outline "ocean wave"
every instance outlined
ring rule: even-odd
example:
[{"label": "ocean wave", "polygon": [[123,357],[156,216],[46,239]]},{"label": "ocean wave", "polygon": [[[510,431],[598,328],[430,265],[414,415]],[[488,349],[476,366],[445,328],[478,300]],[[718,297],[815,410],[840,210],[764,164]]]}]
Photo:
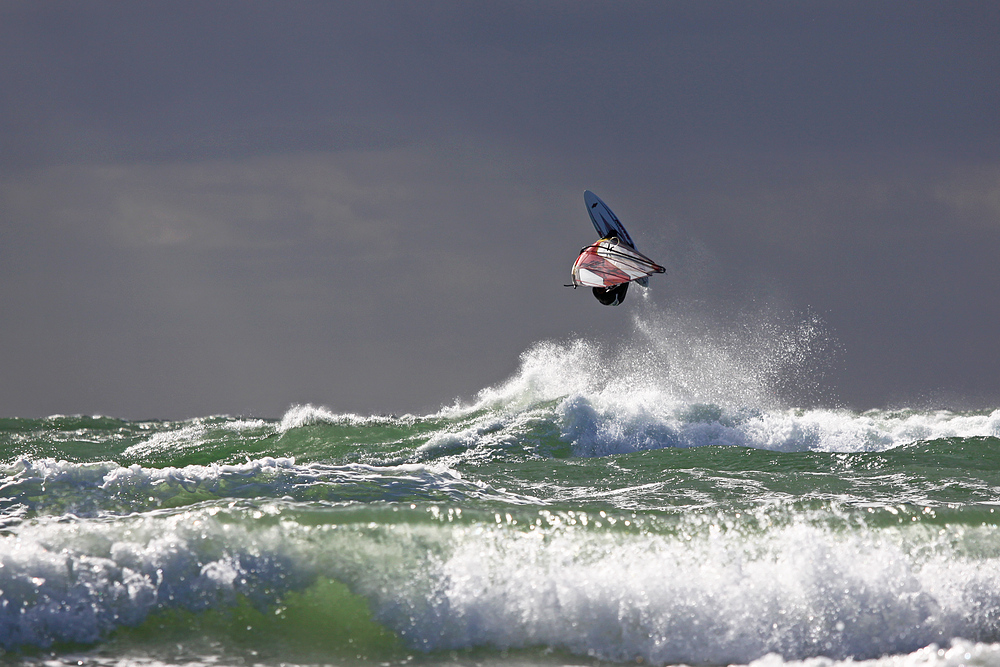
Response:
[{"label": "ocean wave", "polygon": [[295,566],[293,554],[268,537],[268,530],[253,531],[216,520],[217,508],[171,516],[143,515],[113,523],[62,518],[23,525],[16,535],[0,535],[0,588],[4,591],[0,607],[0,646],[8,650],[23,647],[46,647],[55,642],[93,643],[120,626],[138,625],[153,611],[177,607],[198,610],[233,603],[239,594],[263,604],[273,602],[277,583],[281,592],[295,585],[304,585],[308,574]]},{"label": "ocean wave", "polygon": [[556,410],[562,437],[572,443],[575,454],[582,456],[601,456],[668,447],[737,446],[788,452],[816,451],[849,453],[883,451],[917,442],[949,438],[1000,437],[1000,409],[986,414],[969,415],[938,411],[931,413],[900,414],[895,412],[875,411],[859,414],[844,410],[778,410],[762,412],[731,410],[712,405],[670,406],[665,410],[645,406],[609,409],[585,397],[575,396],[563,400]]},{"label": "ocean wave", "polygon": [[478,499],[493,499],[512,504],[541,503],[539,499],[495,489],[481,481],[465,479],[458,471],[441,464],[414,463],[391,466],[374,466],[362,464],[331,465],[319,463],[297,464],[294,458],[265,457],[240,464],[218,464],[155,468],[104,462],[83,464],[52,459],[21,459],[5,469],[6,478],[0,488],[0,511],[8,521],[24,519],[25,513],[78,517],[111,516],[227,499],[282,498],[298,501],[341,503],[456,501]]},{"label": "ocean wave", "polygon": [[942,527],[922,522],[876,529],[860,524],[832,529],[823,517],[782,519],[764,512],[744,520],[737,515],[681,519],[667,531],[623,514],[529,512],[454,520],[451,510],[375,511],[358,516],[332,510],[322,515],[278,501],[256,506],[205,506],[104,521],[55,519],[34,522],[0,538],[0,646],[46,646],[56,641],[95,642],[117,627],[140,624],[151,614],[170,609],[202,610],[234,605],[246,598],[267,617],[289,592],[309,588],[318,577],[334,578],[367,601],[373,617],[414,649],[429,652],[487,647],[498,649],[549,647],[608,660],[700,664],[748,663],[776,653],[782,660],[870,658],[906,654],[960,637],[977,642],[995,642],[1000,634],[1000,565],[995,549],[997,526]]},{"label": "ocean wave", "polygon": [[[709,446],[737,446],[783,452],[835,452],[842,453],[881,452],[916,443],[951,438],[1000,437],[1000,410],[970,414],[936,411],[930,412],[874,410],[859,414],[845,409],[759,409],[683,402],[656,396],[651,392],[611,394],[591,391],[563,395],[546,404],[532,402],[529,408],[507,405],[466,418],[456,426],[447,425],[428,439],[419,450],[424,455],[482,456],[483,450],[527,446],[531,454],[544,454],[564,443],[576,457],[610,456],[666,448],[689,448]],[[528,423],[540,437],[523,437]]]},{"label": "ocean wave", "polygon": [[997,639],[1000,576],[995,555],[975,558],[953,546],[994,536],[995,528],[937,537],[927,529],[842,534],[814,525],[798,523],[754,534],[713,524],[671,535],[605,533],[600,536],[582,529],[515,533],[499,528],[458,537],[451,555],[431,571],[432,594],[404,600],[376,595],[375,615],[414,645],[427,649],[452,649],[486,645],[503,649],[542,645],[615,661],[642,660],[656,664],[723,664],[748,661],[773,652],[791,659],[813,656],[872,658],[884,654],[907,653],[944,638],[965,637],[988,641]]},{"label": "ocean wave", "polygon": [[385,425],[412,425],[418,418],[412,415],[405,415],[401,417],[382,415],[363,416],[355,413],[337,413],[325,408],[307,404],[293,406],[288,409],[279,422],[276,429],[278,433],[285,433],[297,429],[318,424],[328,424],[354,426]]},{"label": "ocean wave", "polygon": [[450,420],[421,449],[454,455],[464,449],[470,452],[511,441],[519,441],[526,420],[548,422],[556,439],[571,446],[573,455],[593,457],[670,447],[684,448],[710,445],[749,447],[779,451],[865,452],[882,451],[917,442],[953,437],[1000,437],[1000,410],[971,414],[937,410],[924,411],[874,410],[860,414],[846,409],[788,407],[780,397],[783,388],[805,386],[821,376],[813,359],[829,346],[817,317],[777,324],[766,317],[745,331],[717,333],[707,327],[700,337],[688,330],[694,326],[637,320],[637,333],[621,346],[603,346],[584,340],[540,343],[523,354],[518,372],[501,384],[483,389],[471,404],[450,406],[434,416]]}]

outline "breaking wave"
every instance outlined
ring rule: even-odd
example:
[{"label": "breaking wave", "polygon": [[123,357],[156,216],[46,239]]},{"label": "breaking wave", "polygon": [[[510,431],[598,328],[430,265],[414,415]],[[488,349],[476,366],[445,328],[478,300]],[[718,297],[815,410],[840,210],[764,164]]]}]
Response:
[{"label": "breaking wave", "polygon": [[706,664],[744,663],[773,652],[789,660],[821,655],[838,659],[909,653],[956,636],[995,642],[1000,631],[1000,557],[995,551],[997,526],[942,528],[921,522],[873,531],[862,524],[832,528],[819,516],[788,517],[769,509],[748,517],[736,515],[696,516],[668,525],[628,514],[534,510],[466,518],[452,509],[317,514],[279,501],[248,506],[215,504],[160,514],[134,515],[112,523],[95,520],[46,520],[0,538],[0,587],[5,592],[0,617],[0,644],[8,649],[23,645],[46,646],[56,642],[94,642],[121,626],[138,626],[151,615],[175,609],[197,612],[248,601],[265,625],[290,592],[310,589],[321,575],[334,578],[367,601],[373,618],[411,647],[430,652],[488,646],[504,649],[548,646],[608,660]]}]

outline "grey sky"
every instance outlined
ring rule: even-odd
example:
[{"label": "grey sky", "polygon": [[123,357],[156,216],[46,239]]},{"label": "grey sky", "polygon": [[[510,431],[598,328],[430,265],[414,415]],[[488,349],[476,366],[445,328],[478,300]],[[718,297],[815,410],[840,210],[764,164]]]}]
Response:
[{"label": "grey sky", "polygon": [[[633,336],[634,320],[697,319],[732,329],[753,310],[818,313],[839,344],[826,380],[831,398],[856,408],[945,400],[956,406],[1000,402],[1000,39],[1000,4],[993,2],[506,2],[0,2],[0,415],[101,414],[133,418],[172,418],[224,413],[276,417],[293,403],[322,404],[337,412],[425,412],[499,381],[515,370],[520,353],[538,341],[583,336],[606,341]],[[644,301],[632,295],[620,308],[602,308],[588,293],[563,289],[576,251],[593,237],[581,193],[595,190],[626,224],[642,250],[668,267]]]}]

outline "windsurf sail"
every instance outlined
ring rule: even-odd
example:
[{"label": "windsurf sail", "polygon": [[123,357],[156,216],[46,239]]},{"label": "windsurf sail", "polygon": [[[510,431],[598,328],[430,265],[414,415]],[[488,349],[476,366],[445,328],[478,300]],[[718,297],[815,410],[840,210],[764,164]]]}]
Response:
[{"label": "windsurf sail", "polygon": [[573,286],[601,287],[605,289],[633,281],[643,280],[654,273],[664,273],[665,269],[657,264],[641,253],[622,242],[617,237],[601,238],[598,242],[582,249],[572,268]]}]

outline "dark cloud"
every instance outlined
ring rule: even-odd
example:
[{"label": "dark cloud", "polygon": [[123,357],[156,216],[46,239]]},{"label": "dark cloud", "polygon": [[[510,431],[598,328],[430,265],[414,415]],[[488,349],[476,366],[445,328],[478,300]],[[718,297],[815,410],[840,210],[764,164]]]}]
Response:
[{"label": "dark cloud", "polygon": [[32,140],[23,152],[35,153],[38,141],[77,144],[80,151],[209,153],[355,146],[360,142],[408,141],[417,133],[472,129],[561,152],[586,153],[582,147],[701,151],[708,142],[729,151],[733,147],[922,148],[993,155],[998,147],[992,115],[999,105],[1000,47],[994,37],[1000,14],[994,3],[670,3],[505,3],[482,7],[461,3],[133,3],[16,3],[6,8],[4,51],[5,117]]},{"label": "dark cloud", "polygon": [[[995,354],[1000,282],[993,264],[1000,248],[1000,11],[995,3],[402,3],[80,3],[8,2],[0,5],[0,304],[6,380],[0,396],[5,415],[91,412],[133,417],[172,417],[224,412],[275,416],[293,402],[311,402],[359,412],[429,410],[501,379],[516,366],[518,354],[539,339],[585,335],[609,340],[632,331],[628,311],[694,312],[731,326],[757,304],[822,315],[843,350],[830,380],[845,402],[858,408],[935,396],[989,401],[1000,397],[1000,358]],[[623,309],[602,308],[588,295],[563,289],[575,251],[593,235],[581,204],[584,187],[601,193],[648,251],[671,269],[644,300],[630,296]]]}]

